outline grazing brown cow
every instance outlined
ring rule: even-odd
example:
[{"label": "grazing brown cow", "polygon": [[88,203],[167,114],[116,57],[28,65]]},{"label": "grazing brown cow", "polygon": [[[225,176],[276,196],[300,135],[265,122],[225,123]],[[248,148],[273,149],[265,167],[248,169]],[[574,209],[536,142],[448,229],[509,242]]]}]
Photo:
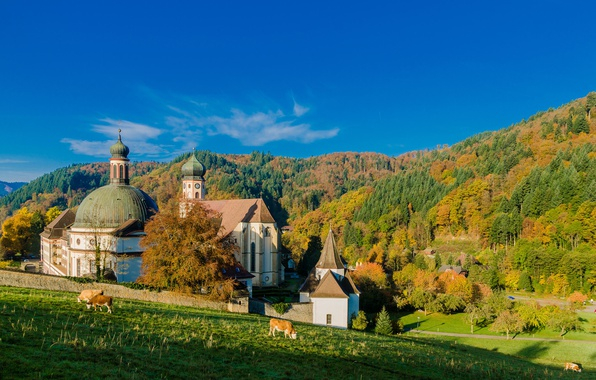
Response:
[{"label": "grazing brown cow", "polygon": [[284,337],[289,336],[293,339],[296,339],[297,333],[290,321],[272,318],[270,321],[270,325],[269,334],[275,336],[275,331],[284,331]]},{"label": "grazing brown cow", "polygon": [[79,303],[83,301],[87,301],[94,297],[96,295],[101,295],[103,294],[103,290],[95,289],[86,289],[88,290],[83,290],[77,298],[77,300]]},{"label": "grazing brown cow", "polygon": [[581,368],[579,364],[571,362],[566,362],[565,365],[565,371],[570,370],[578,372],[581,372]]},{"label": "grazing brown cow", "polygon": [[90,309],[92,305],[93,306],[95,311],[97,306],[99,306],[101,311],[103,306],[107,306],[108,310],[107,309],[108,313],[112,313],[112,300],[113,300],[111,296],[100,295],[96,295],[86,302],[87,308]]}]

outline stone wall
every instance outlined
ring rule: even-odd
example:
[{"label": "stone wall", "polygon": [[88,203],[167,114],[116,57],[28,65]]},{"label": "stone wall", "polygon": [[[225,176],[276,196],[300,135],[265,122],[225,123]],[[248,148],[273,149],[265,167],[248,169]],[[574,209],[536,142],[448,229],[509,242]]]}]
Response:
[{"label": "stone wall", "polygon": [[287,312],[282,315],[277,313],[270,303],[258,300],[254,300],[250,300],[249,312],[251,313],[278,318],[307,323],[313,323],[313,303],[290,303],[290,307]]},{"label": "stone wall", "polygon": [[77,295],[84,289],[104,289],[104,294],[119,298],[123,298],[185,306],[223,310],[239,313],[249,313],[249,305],[248,298],[243,298],[235,299],[230,303],[225,302],[213,301],[200,296],[183,294],[165,291],[157,292],[145,290],[137,290],[114,284],[96,283],[80,284],[63,277],[52,276],[43,274],[22,272],[6,270],[0,270],[0,285],[40,289],[73,292],[73,300],[75,300]]}]

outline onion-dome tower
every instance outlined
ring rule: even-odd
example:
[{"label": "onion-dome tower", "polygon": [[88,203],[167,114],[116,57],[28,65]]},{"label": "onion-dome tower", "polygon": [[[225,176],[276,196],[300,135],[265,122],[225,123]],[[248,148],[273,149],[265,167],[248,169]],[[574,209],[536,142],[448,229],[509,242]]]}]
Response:
[{"label": "onion-dome tower", "polygon": [[203,164],[197,160],[194,151],[186,163],[182,166],[181,173],[182,174],[183,198],[189,200],[203,200],[205,197],[205,182],[204,175],[206,170]]},{"label": "onion-dome tower", "polygon": [[121,128],[118,131],[118,141],[110,147],[110,153],[113,155],[110,159],[110,184],[118,184],[129,185],[129,160],[127,157],[129,153],[129,149],[126,145],[122,143],[121,136]]}]

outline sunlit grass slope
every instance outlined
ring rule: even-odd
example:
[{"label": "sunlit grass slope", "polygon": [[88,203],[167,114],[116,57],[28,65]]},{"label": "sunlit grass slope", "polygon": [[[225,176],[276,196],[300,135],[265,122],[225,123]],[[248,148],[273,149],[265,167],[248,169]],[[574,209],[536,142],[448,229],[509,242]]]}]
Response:
[{"label": "sunlit grass slope", "polygon": [[[116,299],[113,314],[90,310],[75,300],[75,294],[6,287],[0,287],[0,379],[52,378],[69,379],[95,378],[110,379],[184,379],[191,378],[236,379],[240,378],[335,379],[412,378],[446,379],[531,379],[570,378],[575,374],[566,373],[558,366],[537,365],[522,359],[492,351],[426,338],[377,336],[373,334],[296,324],[299,336],[296,340],[268,336],[268,318],[255,315],[239,315],[217,311]],[[581,373],[584,379],[590,373]]]}]

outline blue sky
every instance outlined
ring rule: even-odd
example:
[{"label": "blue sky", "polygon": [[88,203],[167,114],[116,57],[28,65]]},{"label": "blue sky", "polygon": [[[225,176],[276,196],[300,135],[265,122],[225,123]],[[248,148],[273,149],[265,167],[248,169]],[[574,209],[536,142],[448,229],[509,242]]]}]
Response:
[{"label": "blue sky", "polygon": [[131,148],[129,159],[167,161],[194,148],[223,153],[249,153],[256,150],[292,157],[306,157],[341,151],[378,152],[393,156],[409,151],[453,144],[479,132],[504,128],[549,107],[557,107],[596,90],[596,3],[591,1],[543,1],[456,2],[254,1],[118,1],[2,1],[0,7],[0,181],[28,181],[57,168],[76,163],[105,161],[121,127],[123,141]]}]

